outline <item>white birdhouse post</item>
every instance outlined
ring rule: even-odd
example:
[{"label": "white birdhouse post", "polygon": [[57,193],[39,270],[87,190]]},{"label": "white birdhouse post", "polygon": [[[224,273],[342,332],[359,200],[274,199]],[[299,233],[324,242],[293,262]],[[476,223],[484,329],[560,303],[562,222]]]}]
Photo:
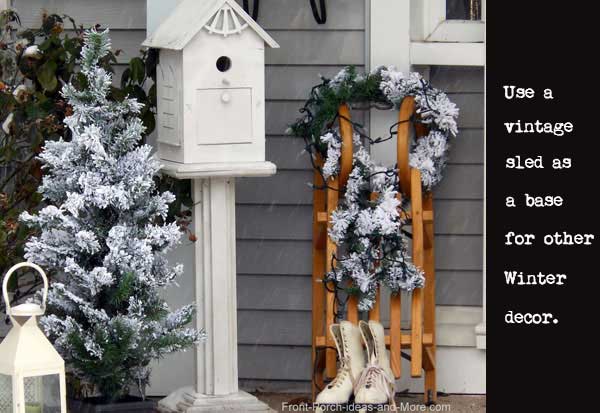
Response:
[{"label": "white birdhouse post", "polygon": [[[193,179],[194,229],[198,239],[195,244],[196,300],[198,304],[197,319],[198,327],[205,328],[209,339],[197,347],[195,387],[178,390],[159,404],[163,411],[199,412],[223,410],[245,412],[270,410],[253,396],[238,390],[237,344],[235,197],[235,177],[273,176],[277,166],[265,160],[265,46],[280,47],[234,0],[181,0],[169,11],[165,2],[149,0],[148,19],[161,22],[156,29],[149,27],[149,36],[142,45],[159,49],[159,64],[157,70],[157,153],[163,166],[163,173],[181,179]],[[164,20],[151,13],[164,13]]]},{"label": "white birdhouse post", "polygon": [[[0,413],[67,413],[66,398],[65,369],[63,360],[39,328],[36,317],[44,315],[48,289],[48,281],[46,275],[40,267],[31,263],[22,263],[14,266],[10,269],[4,278],[2,289],[4,299],[6,306],[6,314],[11,318],[12,328],[0,345]],[[14,272],[22,267],[29,267],[34,269],[42,276],[44,284],[42,305],[27,303],[11,307],[7,288],[9,280]]]}]

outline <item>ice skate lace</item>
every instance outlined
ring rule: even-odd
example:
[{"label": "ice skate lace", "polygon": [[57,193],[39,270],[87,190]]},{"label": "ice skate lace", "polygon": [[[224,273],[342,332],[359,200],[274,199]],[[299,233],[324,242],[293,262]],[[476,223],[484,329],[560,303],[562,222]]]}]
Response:
[{"label": "ice skate lace", "polygon": [[373,358],[364,369],[354,387],[354,394],[357,394],[358,390],[364,387],[367,388],[373,388],[381,393],[385,394],[393,410],[396,411],[395,396],[395,379],[384,369],[379,365],[376,358]]},{"label": "ice skate lace", "polygon": [[352,384],[354,388],[354,375],[353,377],[349,356],[341,359],[339,368],[337,372],[336,376],[331,382],[328,387],[330,388],[337,387],[341,386],[347,376]]}]

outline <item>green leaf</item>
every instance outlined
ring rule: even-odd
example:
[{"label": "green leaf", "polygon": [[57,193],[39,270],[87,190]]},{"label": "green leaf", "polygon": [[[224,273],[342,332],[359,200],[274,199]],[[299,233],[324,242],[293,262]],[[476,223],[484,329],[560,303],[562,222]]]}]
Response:
[{"label": "green leaf", "polygon": [[156,94],[157,89],[156,87],[156,83],[153,83],[148,92],[148,100],[147,104],[152,107],[156,106],[157,102],[157,92]]},{"label": "green leaf", "polygon": [[121,88],[125,88],[128,82],[129,82],[131,70],[128,68],[124,70],[121,77]]},{"label": "green leaf", "polygon": [[47,50],[52,46],[52,43],[51,39],[47,39],[38,46],[40,50],[45,52]]},{"label": "green leaf", "polygon": [[118,102],[122,102],[125,99],[126,95],[125,91],[121,89],[115,87],[111,87],[111,96],[114,100]]},{"label": "green leaf", "polygon": [[56,75],[57,65],[55,61],[49,61],[46,62],[38,68],[37,73],[37,79],[41,86],[47,91],[53,91],[58,85],[58,81]]},{"label": "green leaf", "polygon": [[156,69],[157,67],[159,54],[157,49],[152,48],[147,51],[145,64],[146,68],[146,75],[150,78],[156,81]]},{"label": "green leaf", "polygon": [[25,114],[26,112],[28,118],[34,120],[38,118],[42,118],[47,115],[47,112],[42,109],[39,105],[32,104],[28,104],[25,108]]},{"label": "green leaf", "polygon": [[46,17],[43,21],[41,30],[42,29],[48,36],[52,33],[53,28],[57,25],[63,23],[63,19],[58,15],[56,14],[52,14],[47,16]]},{"label": "green leaf", "polygon": [[79,72],[79,73],[75,74],[72,80],[72,82],[77,90],[83,90],[87,88],[88,86],[88,82],[86,77],[83,73]]},{"label": "green leaf", "polygon": [[144,63],[141,58],[137,57],[130,61],[129,65],[131,80],[138,83],[142,83],[144,79],[145,71],[145,67]]},{"label": "green leaf", "polygon": [[147,98],[145,90],[142,87],[135,85],[130,92],[130,97],[136,98],[140,103],[145,103]]},{"label": "green leaf", "polygon": [[149,135],[150,134],[154,131],[155,127],[155,117],[154,113],[149,110],[147,110],[143,113],[142,118],[142,122],[146,129],[145,131],[145,135]]},{"label": "green leaf", "polygon": [[126,272],[119,281],[111,296],[110,301],[113,305],[118,306],[127,301],[127,300],[132,293],[132,289],[134,288],[135,280],[135,274],[131,272]]}]

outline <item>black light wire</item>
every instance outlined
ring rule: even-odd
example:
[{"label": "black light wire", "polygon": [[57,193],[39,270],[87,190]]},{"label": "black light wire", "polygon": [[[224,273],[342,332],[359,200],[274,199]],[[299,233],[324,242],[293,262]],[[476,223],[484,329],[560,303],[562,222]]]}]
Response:
[{"label": "black light wire", "polygon": [[251,13],[249,10],[249,0],[243,0],[243,7],[246,12],[246,13],[250,14],[253,19],[253,20],[258,21],[259,8],[260,0],[254,0],[252,11]]},{"label": "black light wire", "polygon": [[315,19],[318,24],[325,24],[327,20],[327,14],[326,1],[324,0],[319,0],[320,9],[320,13],[319,11],[319,7],[317,7],[316,0],[310,0],[310,3],[313,15]]}]

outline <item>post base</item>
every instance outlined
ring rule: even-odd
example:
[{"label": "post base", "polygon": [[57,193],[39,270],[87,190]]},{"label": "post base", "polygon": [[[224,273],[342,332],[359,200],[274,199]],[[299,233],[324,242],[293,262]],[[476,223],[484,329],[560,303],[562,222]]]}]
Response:
[{"label": "post base", "polygon": [[234,413],[237,412],[241,413],[246,412],[275,413],[268,405],[248,393],[241,391],[232,394],[220,396],[212,396],[196,393],[192,387],[185,387],[174,392],[158,402],[158,411],[162,413],[186,413],[209,412],[216,412],[225,411]]}]

